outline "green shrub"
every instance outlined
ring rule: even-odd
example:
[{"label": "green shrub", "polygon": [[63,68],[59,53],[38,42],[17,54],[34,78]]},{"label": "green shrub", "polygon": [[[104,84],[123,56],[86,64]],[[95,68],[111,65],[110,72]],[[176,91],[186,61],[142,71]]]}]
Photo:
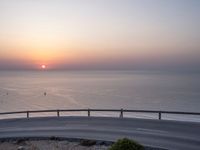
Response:
[{"label": "green shrub", "polygon": [[132,140],[125,138],[121,139],[120,139],[109,148],[109,150],[144,150],[144,147],[138,143]]}]

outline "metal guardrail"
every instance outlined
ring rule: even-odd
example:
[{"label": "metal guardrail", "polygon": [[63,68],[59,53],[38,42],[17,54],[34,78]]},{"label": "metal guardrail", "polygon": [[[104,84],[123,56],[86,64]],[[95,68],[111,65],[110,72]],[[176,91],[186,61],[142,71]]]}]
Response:
[{"label": "metal guardrail", "polygon": [[44,113],[55,112],[57,117],[60,117],[60,112],[87,112],[87,116],[89,117],[91,116],[91,112],[119,112],[119,117],[122,118],[124,117],[124,113],[126,112],[141,113],[145,113],[158,114],[158,119],[161,120],[162,118],[162,114],[172,114],[189,115],[199,115],[200,117],[200,113],[194,112],[187,112],[171,111],[164,111],[148,110],[137,110],[121,109],[58,109],[56,110],[39,110],[23,111],[7,112],[1,112],[0,115],[4,115],[17,114],[26,114],[26,117],[29,118],[30,116],[30,114],[37,113]]}]

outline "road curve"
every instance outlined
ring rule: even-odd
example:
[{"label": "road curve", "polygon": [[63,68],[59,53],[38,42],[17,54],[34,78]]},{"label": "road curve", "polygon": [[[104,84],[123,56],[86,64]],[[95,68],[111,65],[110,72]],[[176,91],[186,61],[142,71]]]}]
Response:
[{"label": "road curve", "polygon": [[145,145],[150,146],[164,148],[172,150],[200,150],[200,123],[185,122],[171,121],[157,120],[143,119],[121,118],[99,117],[46,117],[44,118],[34,118],[12,119],[8,119],[0,120],[0,138],[19,137],[43,137],[56,136],[70,138],[82,138],[102,140],[115,141],[120,138],[126,137],[131,138]]}]

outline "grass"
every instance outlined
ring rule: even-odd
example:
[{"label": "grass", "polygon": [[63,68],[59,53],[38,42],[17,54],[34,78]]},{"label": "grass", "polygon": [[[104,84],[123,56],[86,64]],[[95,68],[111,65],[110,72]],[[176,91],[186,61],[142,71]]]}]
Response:
[{"label": "grass", "polygon": [[120,139],[109,148],[109,150],[144,150],[144,147],[138,143],[132,140],[125,138],[121,139]]}]

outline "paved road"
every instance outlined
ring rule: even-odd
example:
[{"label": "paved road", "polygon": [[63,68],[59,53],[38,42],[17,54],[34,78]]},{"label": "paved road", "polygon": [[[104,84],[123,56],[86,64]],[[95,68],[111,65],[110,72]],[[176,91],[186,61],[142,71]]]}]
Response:
[{"label": "paved road", "polygon": [[84,138],[93,139],[114,141],[119,138],[126,137],[134,139],[139,142],[145,145],[150,146],[165,148],[172,150],[174,149],[187,150],[200,150],[200,123],[179,122],[173,121],[165,121],[142,119],[117,118],[95,117],[45,117],[47,118],[12,119],[0,120],[0,138],[11,137],[38,137],[57,136],[70,138]]}]

